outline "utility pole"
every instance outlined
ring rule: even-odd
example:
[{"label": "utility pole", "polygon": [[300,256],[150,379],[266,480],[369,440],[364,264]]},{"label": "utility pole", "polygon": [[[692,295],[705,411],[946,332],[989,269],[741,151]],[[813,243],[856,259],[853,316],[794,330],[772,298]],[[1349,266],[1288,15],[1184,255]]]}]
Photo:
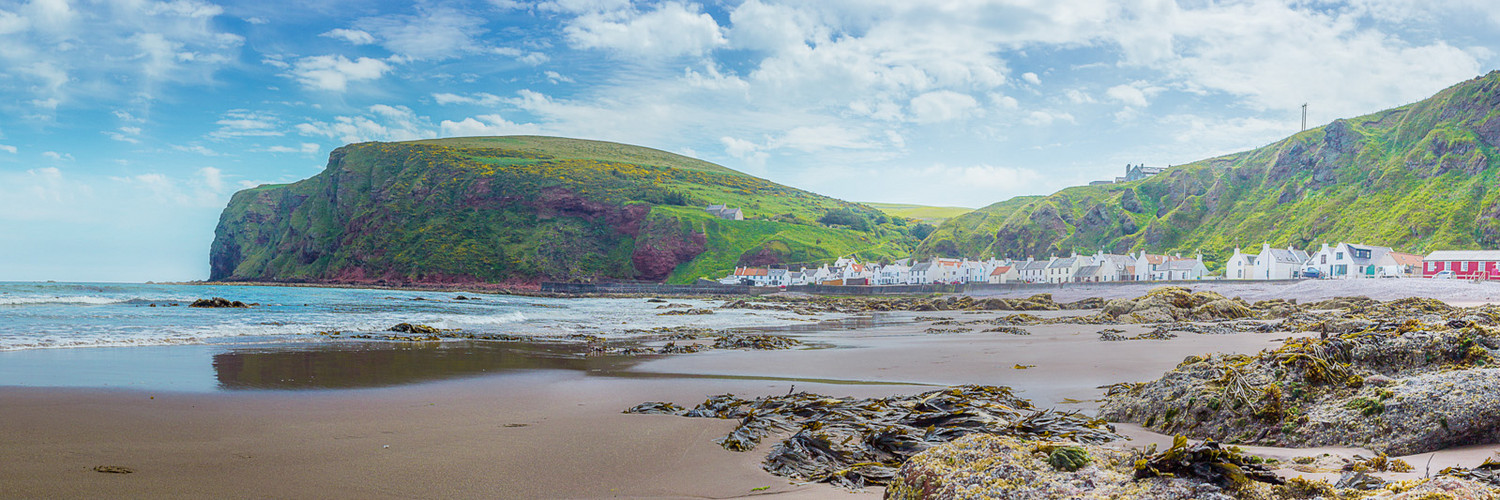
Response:
[{"label": "utility pole", "polygon": [[1309,104],[1305,103],[1301,106],[1302,114],[1301,131],[1305,131],[1307,127],[1307,108]]}]

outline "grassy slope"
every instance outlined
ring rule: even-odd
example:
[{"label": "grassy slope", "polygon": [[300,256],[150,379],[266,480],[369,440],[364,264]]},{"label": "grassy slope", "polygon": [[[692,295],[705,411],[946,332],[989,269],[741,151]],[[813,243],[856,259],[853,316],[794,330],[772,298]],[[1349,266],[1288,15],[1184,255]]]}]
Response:
[{"label": "grassy slope", "polygon": [[[728,272],[746,250],[769,244],[789,248],[788,257],[826,259],[859,251],[878,257],[905,255],[915,242],[892,220],[864,232],[826,226],[815,221],[829,210],[843,208],[873,213],[874,209],[787,187],[712,164],[651,149],[594,141],[531,137],[501,137],[349,145],[339,150],[337,164],[312,179],[288,185],[262,186],[237,193],[224,213],[215,243],[215,259],[234,246],[244,258],[233,269],[234,278],[328,280],[355,267],[413,280],[456,275],[477,276],[488,281],[589,276],[632,278],[631,257],[637,241],[604,222],[608,217],[551,216],[534,208],[540,192],[561,187],[595,203],[615,207],[646,204],[650,218],[672,217],[707,235],[708,250],[673,273],[669,280],[677,282]],[[742,208],[748,221],[721,221],[706,215],[700,205],[716,202]],[[690,206],[671,206],[670,196],[686,197]],[[609,155],[632,161],[598,160]]]},{"label": "grassy slope", "polygon": [[1019,196],[956,216],[939,226],[919,247],[917,253],[924,256],[941,256],[950,257],[992,255],[991,246],[993,239],[983,237],[997,231],[1012,214],[1034,201],[1042,199],[1042,196]]},{"label": "grassy slope", "polygon": [[959,207],[941,207],[907,204],[883,203],[864,202],[863,204],[877,209],[891,216],[913,219],[934,224],[940,224],[955,217],[975,211],[971,208]]},{"label": "grassy slope", "polygon": [[1312,129],[1258,149],[1175,167],[1162,175],[1133,183],[1068,188],[1016,210],[984,208],[977,212],[1006,217],[1005,223],[991,231],[970,230],[973,222],[961,217],[949,222],[920,246],[925,251],[949,238],[965,253],[977,250],[980,255],[1024,255],[1099,250],[1203,251],[1212,264],[1221,263],[1235,247],[1258,248],[1261,243],[1302,248],[1343,241],[1382,245],[1419,253],[1435,249],[1470,249],[1500,245],[1500,190],[1491,189],[1500,177],[1500,157],[1493,142],[1500,141],[1500,72],[1459,84],[1421,102]]}]

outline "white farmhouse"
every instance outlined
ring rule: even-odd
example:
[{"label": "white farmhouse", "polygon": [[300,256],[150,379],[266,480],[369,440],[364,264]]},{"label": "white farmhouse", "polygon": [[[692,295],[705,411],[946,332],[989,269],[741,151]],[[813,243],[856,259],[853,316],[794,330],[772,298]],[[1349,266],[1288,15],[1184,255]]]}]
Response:
[{"label": "white farmhouse", "polygon": [[1242,253],[1240,247],[1235,247],[1233,255],[1225,262],[1226,268],[1225,279],[1240,280],[1257,279],[1257,263],[1258,255],[1248,254]]},{"label": "white farmhouse", "polygon": [[1303,267],[1305,273],[1310,269],[1320,277],[1345,279],[1371,278],[1376,277],[1376,262],[1392,249],[1387,247],[1351,244],[1341,242],[1331,247],[1324,243],[1318,252],[1312,255],[1309,260]]},{"label": "white farmhouse", "polygon": [[1289,247],[1285,249],[1273,248],[1263,242],[1263,247],[1255,262],[1255,279],[1291,279],[1300,276],[1300,271],[1304,265],[1310,258],[1307,252]]}]

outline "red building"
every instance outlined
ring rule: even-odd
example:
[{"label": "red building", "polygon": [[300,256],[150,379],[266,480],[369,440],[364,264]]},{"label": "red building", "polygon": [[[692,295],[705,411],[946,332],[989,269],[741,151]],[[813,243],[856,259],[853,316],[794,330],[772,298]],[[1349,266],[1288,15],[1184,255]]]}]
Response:
[{"label": "red building", "polygon": [[1423,277],[1430,278],[1442,271],[1453,271],[1456,279],[1500,279],[1500,250],[1481,250],[1477,251],[1461,250],[1433,251],[1423,259]]}]

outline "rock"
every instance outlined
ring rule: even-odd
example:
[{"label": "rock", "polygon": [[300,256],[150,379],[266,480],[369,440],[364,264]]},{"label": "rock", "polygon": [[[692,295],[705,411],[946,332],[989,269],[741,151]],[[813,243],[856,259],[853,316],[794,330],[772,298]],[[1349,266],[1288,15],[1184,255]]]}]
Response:
[{"label": "rock", "polygon": [[702,308],[698,309],[676,309],[657,314],[660,316],[695,315],[707,315],[714,314],[713,309]]},{"label": "rock", "polygon": [[1220,298],[1202,304],[1194,309],[1192,314],[1196,319],[1205,320],[1238,319],[1253,317],[1254,313],[1243,301]]},{"label": "rock", "polygon": [[1387,386],[1392,384],[1395,381],[1389,377],[1381,375],[1372,375],[1364,378],[1364,383],[1372,386],[1381,387]]},{"label": "rock", "polygon": [[108,465],[100,465],[93,468],[95,472],[118,474],[129,474],[135,472],[132,468],[120,466]]},{"label": "rock", "polygon": [[219,297],[215,297],[211,299],[199,299],[190,304],[190,307],[201,308],[248,308],[248,305],[240,301],[230,301],[224,298]]},{"label": "rock", "polygon": [[1102,313],[1106,316],[1112,319],[1128,313],[1136,306],[1136,301],[1129,299],[1114,299],[1107,302],[1103,307]]},{"label": "rock", "polygon": [[400,323],[388,329],[387,331],[402,333],[427,334],[436,334],[441,333],[439,329],[427,325],[404,323]]}]

